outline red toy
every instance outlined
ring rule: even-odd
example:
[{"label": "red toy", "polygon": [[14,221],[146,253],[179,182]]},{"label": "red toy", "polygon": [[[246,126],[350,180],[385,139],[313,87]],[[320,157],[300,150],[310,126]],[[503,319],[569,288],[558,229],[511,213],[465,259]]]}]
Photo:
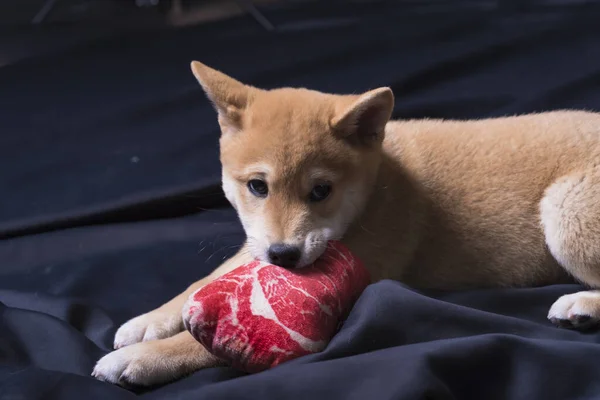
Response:
[{"label": "red toy", "polygon": [[323,350],[336,332],[339,324],[347,315],[357,298],[370,282],[369,274],[359,260],[339,242],[330,242],[324,255],[312,265],[301,269],[289,270],[255,260],[226,274],[195,292],[186,303],[183,314],[185,325],[190,332],[209,352],[228,362],[234,367],[247,372],[256,372],[268,369],[288,360]]}]

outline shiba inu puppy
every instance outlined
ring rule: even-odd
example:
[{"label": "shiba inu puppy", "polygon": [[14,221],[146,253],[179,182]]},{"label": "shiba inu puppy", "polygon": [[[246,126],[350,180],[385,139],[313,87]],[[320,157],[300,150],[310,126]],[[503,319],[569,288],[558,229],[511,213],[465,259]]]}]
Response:
[{"label": "shiba inu puppy", "polygon": [[[208,276],[156,310],[128,321],[115,333],[114,350],[99,361],[92,374],[99,379],[123,385],[148,385],[164,383],[199,369],[219,364],[183,327],[181,309],[190,294],[205,284],[255,257],[288,268],[302,268],[321,256],[328,240],[341,239],[368,267],[374,280],[395,279],[417,288],[456,289],[535,286],[576,280],[592,288],[600,287],[600,114],[580,111],[561,111],[474,121],[430,120],[390,121],[395,99],[390,88],[379,88],[360,95],[333,95],[305,89],[283,88],[269,91],[249,86],[198,62],[192,62],[193,73],[215,107],[222,132],[220,143],[223,190],[238,214],[248,239],[239,252]],[[548,318],[557,325],[578,328],[600,321],[600,292],[589,290],[561,297],[550,308]]]}]

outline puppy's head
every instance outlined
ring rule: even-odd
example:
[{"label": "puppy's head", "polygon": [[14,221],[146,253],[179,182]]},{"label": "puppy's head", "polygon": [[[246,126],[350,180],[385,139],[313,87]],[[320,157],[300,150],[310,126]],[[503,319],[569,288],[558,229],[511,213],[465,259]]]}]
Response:
[{"label": "puppy's head", "polygon": [[381,148],[386,124],[391,116],[394,100],[390,88],[381,88],[359,95],[332,95],[304,89],[285,88],[266,91],[246,85],[198,62],[192,62],[192,71],[216,109],[222,133],[220,142],[223,188],[228,199],[236,210],[247,235],[249,249],[256,258],[285,267],[303,267],[315,261],[324,251],[329,240],[341,239],[349,226],[362,211],[374,185],[381,158]]}]

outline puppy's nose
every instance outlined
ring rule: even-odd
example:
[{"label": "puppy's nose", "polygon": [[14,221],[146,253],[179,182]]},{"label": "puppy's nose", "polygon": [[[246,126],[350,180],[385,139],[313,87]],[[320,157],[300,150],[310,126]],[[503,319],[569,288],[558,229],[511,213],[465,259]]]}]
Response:
[{"label": "puppy's nose", "polygon": [[269,261],[273,264],[286,268],[292,268],[296,266],[301,257],[301,253],[299,247],[281,243],[277,243],[279,244],[274,244],[269,247],[268,252]]}]

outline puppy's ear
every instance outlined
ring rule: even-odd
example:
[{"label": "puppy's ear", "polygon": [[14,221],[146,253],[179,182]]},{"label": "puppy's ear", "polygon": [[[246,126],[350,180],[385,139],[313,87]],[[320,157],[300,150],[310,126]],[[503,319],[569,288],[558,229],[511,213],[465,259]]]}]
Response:
[{"label": "puppy's ear", "polygon": [[224,74],[197,61],[192,61],[191,68],[193,73],[218,113],[218,120],[223,134],[236,132],[242,130],[243,120],[243,114],[250,101],[252,88]]},{"label": "puppy's ear", "polygon": [[387,87],[382,87],[365,93],[359,96],[354,96],[350,102],[346,101],[339,105],[336,114],[330,123],[336,135],[348,139],[351,143],[361,145],[369,145],[380,143],[384,137],[385,126],[391,117],[394,105],[394,98],[392,90]]}]

